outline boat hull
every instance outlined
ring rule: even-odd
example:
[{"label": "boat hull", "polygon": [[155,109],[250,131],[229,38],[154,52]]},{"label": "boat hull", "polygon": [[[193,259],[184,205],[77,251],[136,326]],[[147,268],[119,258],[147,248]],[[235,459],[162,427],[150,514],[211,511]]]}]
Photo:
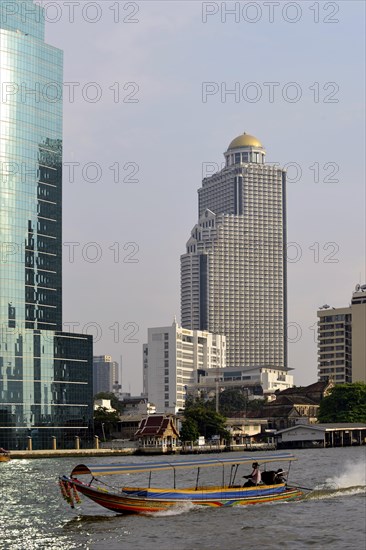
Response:
[{"label": "boat hull", "polygon": [[185,503],[209,507],[221,507],[240,506],[298,499],[302,496],[302,492],[293,488],[287,488],[284,484],[280,485],[245,488],[236,488],[190,489],[177,490],[163,489],[127,489],[118,494],[110,492],[102,488],[95,488],[65,476],[60,481],[68,483],[71,489],[77,491],[101,506],[118,513],[151,513],[163,511],[178,505]]}]

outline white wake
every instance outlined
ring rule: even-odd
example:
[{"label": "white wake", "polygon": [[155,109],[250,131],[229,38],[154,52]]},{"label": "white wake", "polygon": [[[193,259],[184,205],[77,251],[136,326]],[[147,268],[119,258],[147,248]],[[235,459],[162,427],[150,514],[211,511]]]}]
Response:
[{"label": "white wake", "polygon": [[147,512],[143,514],[156,517],[161,517],[181,515],[199,507],[191,502],[187,501],[189,502],[184,502],[176,504],[168,508],[168,509],[156,512]]},{"label": "white wake", "polygon": [[343,472],[336,476],[331,477],[326,479],[325,484],[322,485],[324,489],[327,485],[329,489],[344,489],[356,487],[366,487],[366,460],[355,463],[346,462]]}]

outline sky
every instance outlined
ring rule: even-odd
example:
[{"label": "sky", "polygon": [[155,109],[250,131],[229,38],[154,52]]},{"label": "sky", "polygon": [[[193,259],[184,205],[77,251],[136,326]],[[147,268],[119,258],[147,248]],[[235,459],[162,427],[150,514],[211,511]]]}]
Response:
[{"label": "sky", "polygon": [[46,9],[46,42],[64,51],[63,305],[64,329],[94,334],[94,355],[108,354],[123,364],[123,391],[139,394],[142,390],[142,344],[147,340],[147,327],[171,325],[175,315],[180,319],[180,258],[197,218],[197,192],[209,162],[220,167],[230,140],[245,131],[259,138],[267,150],[267,160],[288,167],[287,199],[289,360],[296,386],[317,381],[316,311],[325,303],[335,307],[348,305],[356,283],[366,283],[365,264],[364,99],[365,87],[364,28],[365,5],[363,1],[329,2],[201,2],[197,1],[83,2],[42,2]]}]

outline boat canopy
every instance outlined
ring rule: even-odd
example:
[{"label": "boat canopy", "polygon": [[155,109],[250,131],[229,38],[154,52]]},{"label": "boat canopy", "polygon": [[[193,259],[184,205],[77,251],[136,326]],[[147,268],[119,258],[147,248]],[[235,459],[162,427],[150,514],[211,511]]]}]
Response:
[{"label": "boat canopy", "polygon": [[160,462],[148,462],[122,463],[98,464],[78,465],[71,471],[71,476],[84,475],[89,474],[94,477],[99,476],[136,473],[149,471],[185,469],[190,468],[198,468],[231,465],[235,465],[246,464],[256,462],[260,464],[282,461],[293,461],[298,459],[290,453],[283,453],[264,456],[258,456],[250,455],[219,459],[215,458],[177,461],[171,462],[164,461]]}]

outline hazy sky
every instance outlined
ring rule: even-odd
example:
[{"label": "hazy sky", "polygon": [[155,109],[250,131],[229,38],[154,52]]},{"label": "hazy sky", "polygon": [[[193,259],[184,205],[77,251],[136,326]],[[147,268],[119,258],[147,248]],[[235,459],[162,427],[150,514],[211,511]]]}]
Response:
[{"label": "hazy sky", "polygon": [[317,381],[317,352],[315,338],[316,309],[322,305],[347,306],[356,283],[365,283],[364,88],[364,2],[226,2],[226,9],[240,9],[234,14],[225,13],[222,2],[103,2],[43,2],[47,7],[46,41],[64,50],[64,81],[70,83],[65,89],[64,110],[64,163],[74,163],[74,179],[68,164],[64,169],[64,242],[77,244],[64,246],[64,322],[80,323],[74,329],[97,333],[94,354],[111,354],[116,361],[123,357],[123,390],[138,394],[142,388],[142,345],[146,340],[148,327],[167,325],[180,316],[179,260],[197,217],[197,191],[201,183],[203,162],[221,163],[229,141],[244,131],[259,137],[267,151],[267,161],[288,164],[288,249],[289,363],[298,385]]}]

